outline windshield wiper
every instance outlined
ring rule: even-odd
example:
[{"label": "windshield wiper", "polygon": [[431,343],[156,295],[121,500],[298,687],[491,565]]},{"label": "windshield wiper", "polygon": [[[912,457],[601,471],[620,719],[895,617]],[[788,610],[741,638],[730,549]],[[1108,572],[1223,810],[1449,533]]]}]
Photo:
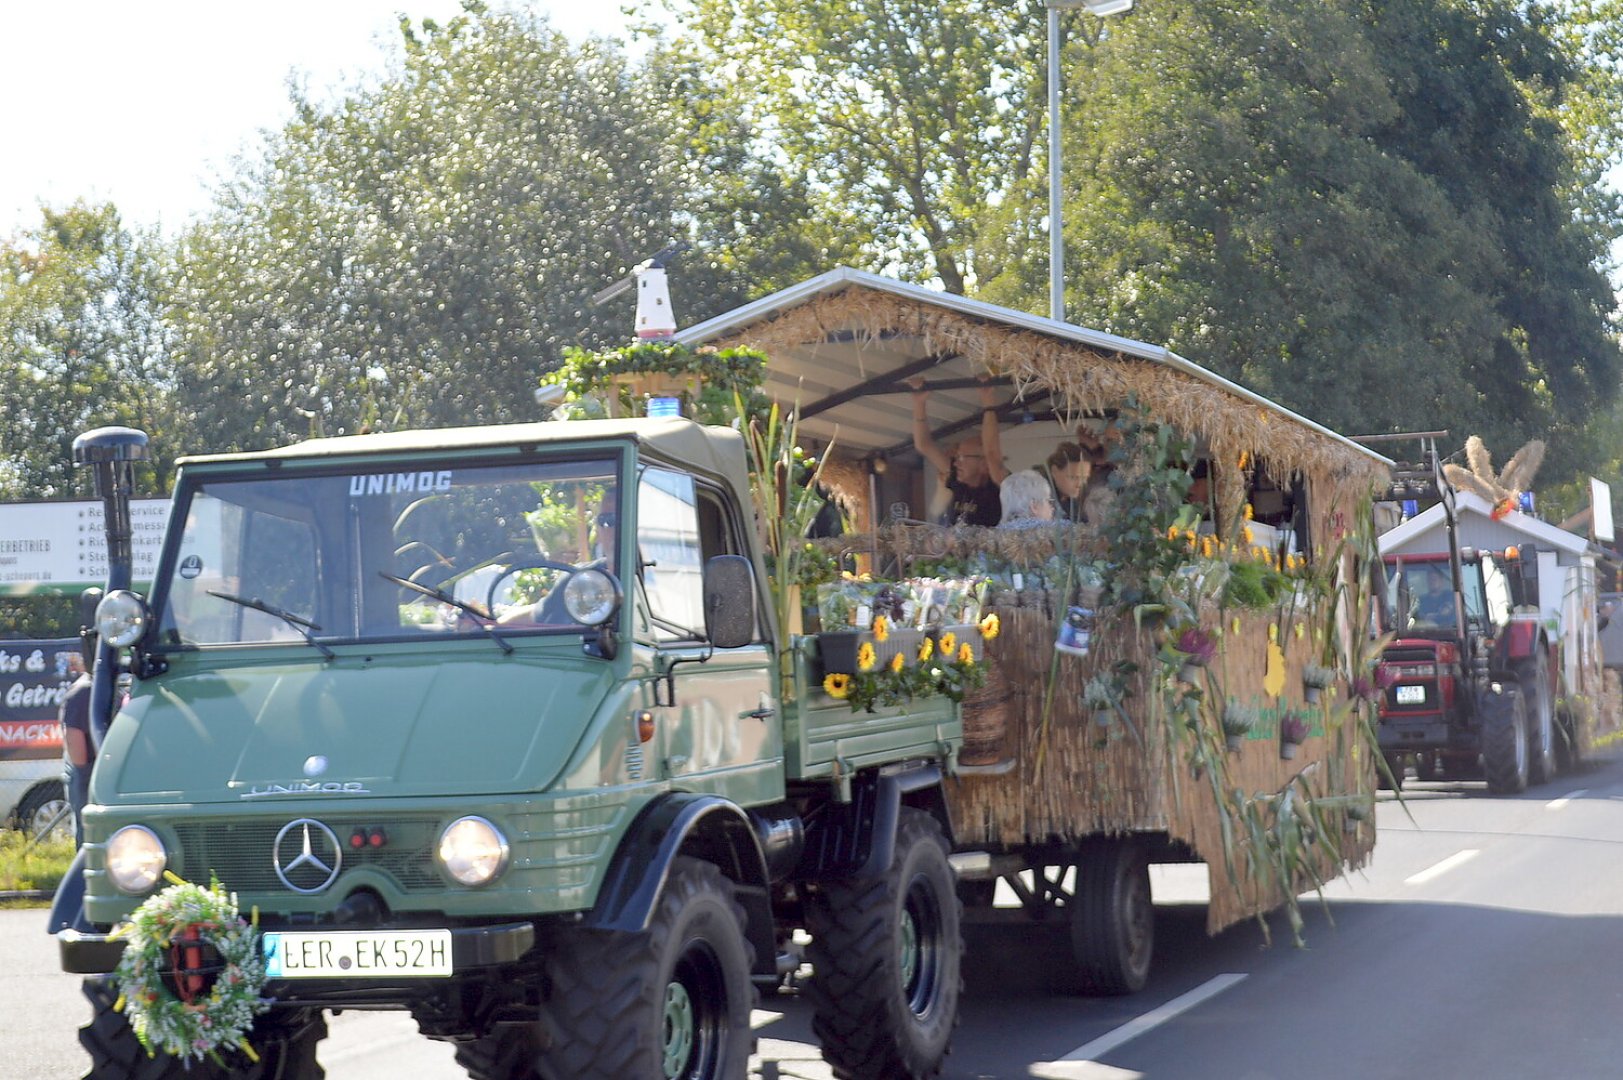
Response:
[{"label": "windshield wiper", "polygon": [[248,598],[210,589],[206,592],[212,596],[279,618],[299,632],[310,646],[318,650],[326,660],[330,661],[336,658],[332,651],[314,638],[310,631],[320,631],[322,627],[309,620],[286,611],[257,598]]},{"label": "windshield wiper", "polygon": [[513,653],[513,648],[494,628],[494,620],[490,614],[476,605],[462,600],[438,588],[426,585],[380,570],[379,576],[390,582],[417,592],[458,609],[473,617],[481,628],[508,654]]}]

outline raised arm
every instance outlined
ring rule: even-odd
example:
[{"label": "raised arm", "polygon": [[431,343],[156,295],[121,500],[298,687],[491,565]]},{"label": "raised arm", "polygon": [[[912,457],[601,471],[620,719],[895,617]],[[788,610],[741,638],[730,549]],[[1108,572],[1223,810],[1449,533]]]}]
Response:
[{"label": "raised arm", "polygon": [[940,480],[944,484],[951,472],[952,463],[950,457],[936,442],[930,433],[926,411],[928,393],[922,379],[911,379],[907,384],[912,388],[913,440],[915,449],[938,470]]},{"label": "raised arm", "polygon": [[1011,472],[1006,466],[1001,448],[1000,423],[996,408],[996,394],[992,387],[983,385],[978,389],[982,410],[981,441],[988,472],[992,480],[1000,485]]}]

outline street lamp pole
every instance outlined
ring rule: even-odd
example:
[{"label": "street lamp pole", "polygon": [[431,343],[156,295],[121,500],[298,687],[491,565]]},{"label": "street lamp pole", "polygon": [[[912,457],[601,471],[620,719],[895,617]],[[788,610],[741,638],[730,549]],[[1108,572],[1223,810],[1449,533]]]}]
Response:
[{"label": "street lamp pole", "polygon": [[1049,139],[1049,167],[1050,315],[1056,322],[1065,320],[1061,178],[1060,69],[1061,50],[1059,13],[1061,9],[1085,8],[1096,16],[1103,17],[1126,11],[1133,6],[1133,0],[1047,0]]}]

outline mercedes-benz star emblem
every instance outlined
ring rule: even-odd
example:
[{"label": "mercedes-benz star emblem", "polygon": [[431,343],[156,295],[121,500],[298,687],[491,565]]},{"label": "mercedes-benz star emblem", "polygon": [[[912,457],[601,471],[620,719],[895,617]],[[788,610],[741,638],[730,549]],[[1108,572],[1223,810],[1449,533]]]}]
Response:
[{"label": "mercedes-benz star emblem", "polygon": [[342,849],[335,833],[326,825],[313,819],[301,818],[289,822],[278,833],[273,846],[273,863],[278,877],[287,888],[302,894],[318,893],[331,885],[338,875],[342,861]]}]

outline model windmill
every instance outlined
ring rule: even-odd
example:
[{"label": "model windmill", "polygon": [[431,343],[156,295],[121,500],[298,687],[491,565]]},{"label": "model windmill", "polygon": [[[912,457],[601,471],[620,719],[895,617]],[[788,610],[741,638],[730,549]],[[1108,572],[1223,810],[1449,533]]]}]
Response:
[{"label": "model windmill", "polygon": [[1541,463],[1546,449],[1544,441],[1532,440],[1521,447],[1498,474],[1493,471],[1490,455],[1479,437],[1474,435],[1467,439],[1465,450],[1468,469],[1452,464],[1444,466],[1445,477],[1454,487],[1472,492],[1489,501],[1493,508],[1490,515],[1496,520],[1517,509],[1521,495],[1530,489],[1532,479]]}]

